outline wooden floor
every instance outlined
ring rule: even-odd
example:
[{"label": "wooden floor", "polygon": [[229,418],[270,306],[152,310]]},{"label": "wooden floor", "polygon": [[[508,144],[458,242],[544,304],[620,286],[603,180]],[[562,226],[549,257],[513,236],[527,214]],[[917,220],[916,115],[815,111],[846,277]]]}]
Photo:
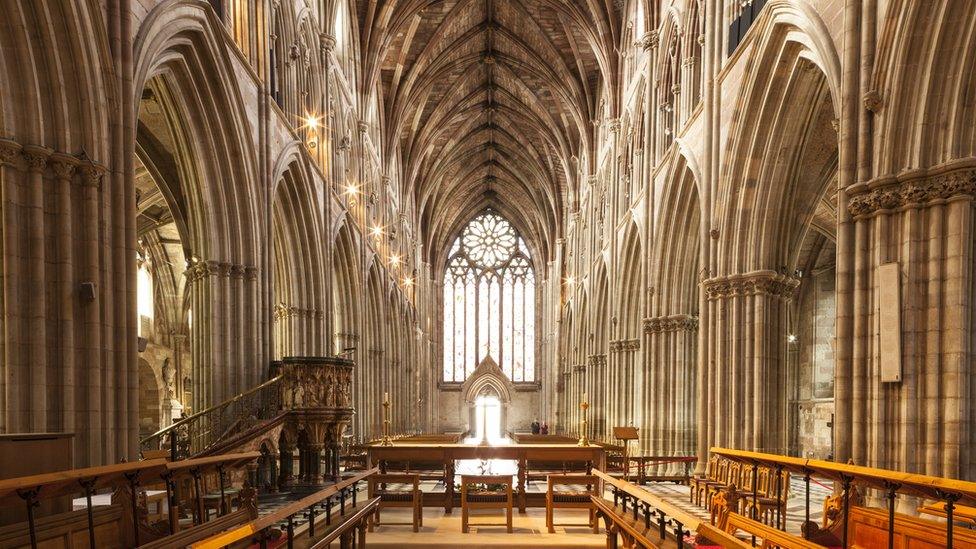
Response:
[{"label": "wooden floor", "polygon": [[[471,549],[503,547],[513,549],[541,547],[604,548],[606,544],[606,533],[594,534],[585,526],[559,526],[559,522],[582,524],[587,521],[587,512],[579,510],[560,510],[556,512],[556,533],[548,534],[545,524],[545,510],[540,508],[529,508],[524,516],[516,511],[513,518],[513,534],[508,534],[504,526],[477,526],[477,523],[504,523],[504,515],[500,512],[485,511],[477,514],[472,513],[470,533],[461,533],[461,510],[456,508],[453,515],[445,515],[442,509],[424,508],[424,526],[419,533],[414,533],[409,525],[378,526],[374,532],[367,534],[367,548],[373,549],[401,548],[405,546],[439,548],[460,548]],[[410,522],[410,511],[406,509],[383,510],[382,518],[384,522]]]}]

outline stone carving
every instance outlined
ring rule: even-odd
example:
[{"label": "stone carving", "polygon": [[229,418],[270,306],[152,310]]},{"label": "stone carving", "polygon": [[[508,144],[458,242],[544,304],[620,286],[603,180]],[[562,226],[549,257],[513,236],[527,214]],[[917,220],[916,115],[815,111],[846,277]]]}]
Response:
[{"label": "stone carving", "polygon": [[609,352],[613,353],[622,352],[630,352],[639,350],[640,346],[640,342],[639,339],[623,339],[621,340],[614,340],[609,342]]},{"label": "stone carving", "polygon": [[172,399],[175,398],[175,384],[176,370],[171,361],[170,358],[166,358],[162,366],[161,371],[167,394],[166,398]]},{"label": "stone carving", "polygon": [[888,211],[938,200],[946,200],[958,197],[968,196],[972,198],[976,193],[976,168],[969,167],[955,170],[929,177],[918,177],[899,181],[896,177],[886,180],[877,180],[870,184],[860,185],[852,189],[848,207],[851,214],[856,217],[869,215],[883,211]]},{"label": "stone carving", "polygon": [[698,327],[698,318],[693,316],[680,314],[678,315],[671,315],[662,317],[648,318],[643,319],[643,323],[644,333],[650,334],[655,333],[683,331],[697,331]]},{"label": "stone carving", "polygon": [[708,299],[722,299],[735,296],[750,295],[768,295],[785,299],[790,299],[799,284],[799,280],[791,276],[781,274],[771,271],[758,271],[750,273],[713,278],[703,281],[702,285]]}]

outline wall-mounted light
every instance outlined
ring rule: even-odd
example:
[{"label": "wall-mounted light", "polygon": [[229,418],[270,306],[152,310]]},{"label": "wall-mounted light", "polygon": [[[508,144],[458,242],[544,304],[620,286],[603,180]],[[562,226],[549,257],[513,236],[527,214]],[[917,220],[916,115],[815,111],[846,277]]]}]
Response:
[{"label": "wall-mounted light", "polygon": [[305,120],[305,126],[312,130],[316,130],[319,125],[319,118],[313,115],[308,115]]},{"label": "wall-mounted light", "polygon": [[399,255],[392,255],[390,259],[391,265],[395,266],[399,266],[400,262],[400,258]]},{"label": "wall-mounted light", "polygon": [[576,281],[575,277],[574,276],[570,276],[565,279],[565,283],[568,285],[574,285]]},{"label": "wall-mounted light", "polygon": [[794,334],[788,334],[787,339],[788,343],[792,344],[797,342],[798,337]]},{"label": "wall-mounted light", "polygon": [[411,277],[406,277],[403,281],[404,285],[409,287],[413,285],[413,278]]},{"label": "wall-mounted light", "polygon": [[370,230],[370,235],[374,237],[378,237],[382,236],[383,232],[383,228],[377,225],[374,225]]}]

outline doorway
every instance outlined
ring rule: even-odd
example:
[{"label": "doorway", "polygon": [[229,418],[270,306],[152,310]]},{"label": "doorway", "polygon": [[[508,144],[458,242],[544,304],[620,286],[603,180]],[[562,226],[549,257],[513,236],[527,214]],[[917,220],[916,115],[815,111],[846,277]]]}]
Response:
[{"label": "doorway", "polygon": [[475,405],[476,433],[475,439],[481,442],[495,443],[502,440],[501,429],[501,404],[497,396],[486,395],[482,395],[476,398]]}]

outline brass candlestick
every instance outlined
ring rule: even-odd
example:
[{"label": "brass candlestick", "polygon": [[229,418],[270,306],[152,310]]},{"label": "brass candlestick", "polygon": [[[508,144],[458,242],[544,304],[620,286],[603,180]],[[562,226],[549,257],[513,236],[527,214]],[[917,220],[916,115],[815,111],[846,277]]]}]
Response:
[{"label": "brass candlestick", "polygon": [[390,423],[389,414],[390,403],[389,400],[388,395],[384,395],[384,401],[382,405],[384,409],[383,420],[383,435],[381,443],[382,446],[392,446],[393,444],[389,434]]},{"label": "brass candlestick", "polygon": [[590,443],[587,437],[587,427],[588,425],[586,416],[589,404],[585,399],[580,404],[581,415],[580,430],[580,437],[578,442],[578,446],[589,446]]}]

